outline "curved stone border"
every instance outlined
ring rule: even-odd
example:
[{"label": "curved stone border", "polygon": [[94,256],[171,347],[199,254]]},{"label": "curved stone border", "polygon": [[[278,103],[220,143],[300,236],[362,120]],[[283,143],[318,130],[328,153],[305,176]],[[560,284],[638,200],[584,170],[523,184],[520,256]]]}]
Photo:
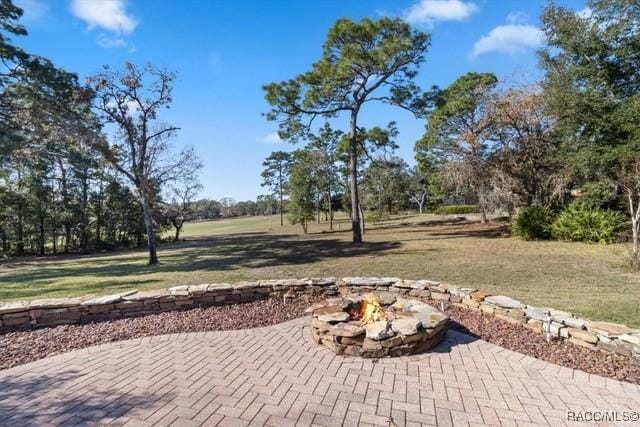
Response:
[{"label": "curved stone border", "polygon": [[363,325],[358,320],[351,320],[350,310],[360,311],[363,300],[362,296],[341,298],[332,298],[312,306],[311,334],[315,342],[323,345],[338,355],[345,355],[372,358],[405,356],[429,350],[439,344],[443,339],[448,317],[430,305],[418,300],[397,297],[389,292],[378,295],[380,304],[387,314],[387,319]]},{"label": "curved stone border", "polygon": [[278,296],[286,299],[309,295],[335,296],[374,291],[385,291],[418,298],[451,303],[511,322],[521,324],[540,333],[546,334],[550,339],[566,339],[575,344],[634,357],[640,359],[640,330],[633,330],[623,325],[606,322],[589,321],[559,310],[530,306],[508,297],[491,295],[481,290],[458,287],[428,280],[406,280],[395,278],[358,277],[338,278],[313,278],[251,281],[232,284],[205,284],[189,286],[177,286],[162,290],[139,292],[135,291],[95,298],[70,298],[35,300],[29,303],[8,303],[0,305],[0,332],[111,319],[206,306],[231,304]]}]

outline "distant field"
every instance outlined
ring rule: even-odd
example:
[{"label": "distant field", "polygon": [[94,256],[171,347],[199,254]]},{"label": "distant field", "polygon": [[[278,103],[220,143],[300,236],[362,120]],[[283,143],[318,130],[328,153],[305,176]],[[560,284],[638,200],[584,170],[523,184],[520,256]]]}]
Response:
[{"label": "distant field", "polygon": [[[206,236],[217,234],[240,232],[263,231],[268,230],[276,225],[280,227],[280,220],[279,216],[261,216],[259,217],[252,217],[216,220],[190,223],[186,223],[181,233],[181,238],[188,238]],[[169,230],[168,236],[173,236],[173,231]]]},{"label": "distant field", "polygon": [[91,256],[32,258],[0,264],[0,300],[17,300],[88,294],[105,294],[131,289],[160,288],[173,285],[288,277],[368,275],[434,279],[463,286],[484,288],[490,292],[507,294],[528,303],[573,311],[588,318],[623,322],[640,327],[640,275],[627,271],[623,265],[627,249],[622,244],[609,246],[558,242],[524,242],[507,236],[505,224],[497,222],[486,225],[468,221],[458,222],[431,215],[398,218],[368,227],[363,245],[355,248],[350,241],[349,222],[344,218],[337,222],[333,232],[329,232],[327,224],[310,224],[310,235],[302,235],[300,227],[286,224],[280,228],[278,216],[202,222],[185,225],[183,236],[187,241],[162,245],[159,250],[160,266],[145,266],[146,252],[130,251]]}]

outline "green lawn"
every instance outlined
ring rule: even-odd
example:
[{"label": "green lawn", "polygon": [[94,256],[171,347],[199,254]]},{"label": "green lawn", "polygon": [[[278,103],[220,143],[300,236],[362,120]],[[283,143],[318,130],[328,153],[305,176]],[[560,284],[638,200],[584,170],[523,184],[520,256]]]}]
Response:
[{"label": "green lawn", "polygon": [[0,300],[26,300],[38,298],[88,294],[106,294],[124,290],[159,288],[180,284],[191,284],[273,278],[316,276],[395,276],[407,278],[429,278],[468,287],[476,287],[512,296],[530,304],[545,305],[575,312],[588,318],[614,321],[640,327],[640,275],[629,272],[623,265],[627,250],[622,244],[609,246],[558,242],[526,242],[508,237],[503,223],[495,222],[485,226],[478,223],[443,221],[441,217],[425,215],[397,219],[368,227],[364,245],[355,248],[350,242],[349,223],[343,218],[337,223],[334,232],[329,232],[326,224],[311,224],[309,236],[300,234],[300,226],[279,226],[279,217],[246,218],[186,224],[183,235],[188,241],[162,245],[159,250],[160,266],[145,266],[145,251],[130,251],[93,256],[34,258],[0,264]]}]

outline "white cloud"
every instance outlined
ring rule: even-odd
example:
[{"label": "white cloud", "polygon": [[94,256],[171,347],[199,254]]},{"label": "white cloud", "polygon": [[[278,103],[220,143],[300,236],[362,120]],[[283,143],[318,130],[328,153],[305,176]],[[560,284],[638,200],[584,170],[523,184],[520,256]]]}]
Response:
[{"label": "white cloud", "polygon": [[525,12],[519,11],[514,11],[516,12],[511,12],[508,14],[506,19],[509,24],[523,24],[527,22],[529,18],[527,14]]},{"label": "white cloud", "polygon": [[107,49],[114,48],[125,48],[129,46],[128,42],[121,38],[111,38],[103,34],[98,37],[97,43],[102,47]]},{"label": "white cloud", "polygon": [[23,10],[23,14],[22,19],[26,22],[40,22],[44,20],[47,16],[49,12],[49,5],[40,0],[18,0],[14,3]]},{"label": "white cloud", "polygon": [[532,25],[510,24],[495,27],[486,35],[480,38],[474,45],[471,56],[476,57],[485,53],[496,52],[511,54],[523,53],[527,50],[540,47],[544,40],[544,33],[537,27]]},{"label": "white cloud", "polygon": [[431,26],[437,21],[460,21],[466,19],[479,9],[475,3],[459,0],[421,0],[404,12],[404,19],[411,24],[421,24]]},{"label": "white cloud", "polygon": [[89,29],[99,27],[112,32],[120,34],[128,34],[132,33],[138,24],[134,17],[126,12],[126,0],[72,0],[71,9],[73,14],[87,23]]},{"label": "white cloud", "polygon": [[259,141],[266,144],[277,144],[281,142],[283,142],[282,141],[277,132],[272,132],[262,137]]}]

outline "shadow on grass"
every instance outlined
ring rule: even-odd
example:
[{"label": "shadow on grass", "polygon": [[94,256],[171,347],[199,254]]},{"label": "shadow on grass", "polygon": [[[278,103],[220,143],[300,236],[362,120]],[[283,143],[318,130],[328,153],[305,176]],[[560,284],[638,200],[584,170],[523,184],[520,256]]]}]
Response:
[{"label": "shadow on grass", "polygon": [[145,408],[162,399],[168,401],[174,397],[173,393],[155,393],[147,390],[143,393],[136,393],[128,389],[117,385],[101,387],[99,391],[86,382],[87,375],[72,370],[52,374],[11,376],[0,377],[0,425],[14,426],[31,425],[85,425],[99,423],[101,419],[110,419],[125,415],[129,411],[136,408]]},{"label": "shadow on grass", "polygon": [[[122,282],[117,279],[122,276],[203,271],[231,271],[243,268],[257,268],[309,264],[329,259],[357,257],[383,253],[400,247],[400,242],[366,242],[360,245],[333,238],[317,238],[309,237],[302,239],[296,235],[276,235],[264,233],[238,233],[162,246],[159,256],[161,264],[154,266],[144,265],[145,252],[140,251],[132,254],[132,260],[121,253],[95,257],[90,259],[74,258],[68,261],[77,265],[70,265],[64,261],[38,265],[37,260],[29,263],[22,261],[20,267],[5,271],[2,277],[13,284],[0,291],[0,301],[4,295],[12,297],[25,298],[36,296],[46,296],[48,292],[62,294],[67,290],[73,290],[82,287],[84,293],[95,292],[106,286],[120,286],[129,289],[137,285],[144,285],[159,281],[152,278]],[[96,283],[82,284],[77,282],[66,285],[59,282],[88,276],[105,279]]]},{"label": "shadow on grass", "polygon": [[454,230],[447,230],[439,232],[429,232],[430,235],[442,238],[467,238],[471,237],[482,238],[506,238],[511,236],[507,225],[499,224],[501,225],[494,226],[490,228],[486,228],[472,229],[466,228]]}]

